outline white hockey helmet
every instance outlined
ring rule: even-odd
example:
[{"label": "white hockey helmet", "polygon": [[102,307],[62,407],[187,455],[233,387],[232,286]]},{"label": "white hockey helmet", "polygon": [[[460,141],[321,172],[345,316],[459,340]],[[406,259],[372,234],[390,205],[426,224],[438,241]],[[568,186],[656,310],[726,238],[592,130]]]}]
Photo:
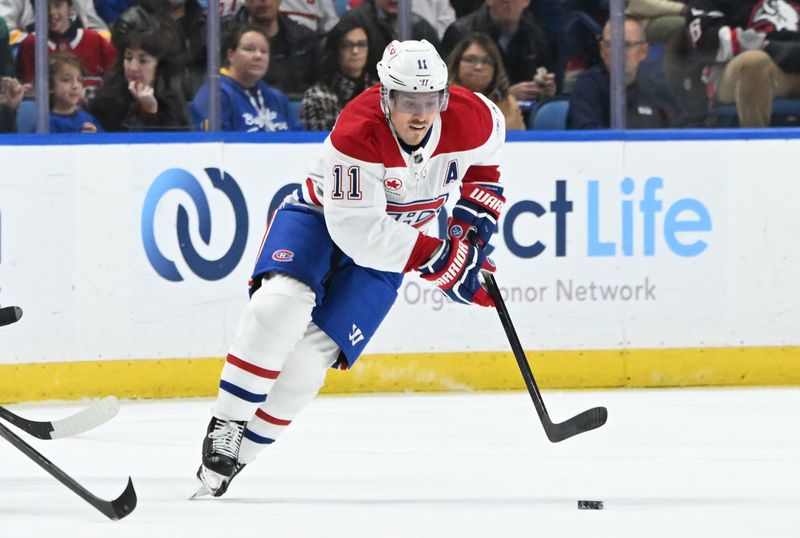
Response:
[{"label": "white hockey helmet", "polygon": [[431,43],[426,40],[417,41],[413,40],[402,41],[393,40],[385,49],[382,58],[377,65],[377,70],[381,85],[381,108],[387,116],[391,109],[391,92],[426,93],[439,92],[439,112],[444,111],[447,107],[449,91],[447,66]]}]

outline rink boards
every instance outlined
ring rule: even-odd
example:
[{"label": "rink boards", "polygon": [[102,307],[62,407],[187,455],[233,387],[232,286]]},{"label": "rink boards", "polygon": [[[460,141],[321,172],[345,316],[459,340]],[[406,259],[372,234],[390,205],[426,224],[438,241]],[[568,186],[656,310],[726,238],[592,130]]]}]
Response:
[{"label": "rink boards", "polygon": [[[548,387],[587,387],[800,384],[799,239],[796,208],[800,188],[794,172],[800,141],[791,133],[743,139],[746,132],[715,134],[713,139],[695,133],[663,136],[565,136],[534,140],[529,133],[507,143],[501,164],[509,203],[492,243],[499,285],[541,385]],[[246,298],[246,285],[269,214],[293,185],[301,182],[321,143],[318,135],[272,138],[198,135],[0,138],[0,305],[20,304],[26,312],[21,322],[0,329],[0,401],[77,398],[112,393],[122,397],[204,396],[215,392],[219,369]],[[416,390],[492,390],[524,387],[494,310],[448,304],[426,283],[410,274],[401,288],[395,308],[353,372],[333,372],[325,389],[330,392]],[[412,224],[439,218],[422,209],[397,216]]]}]

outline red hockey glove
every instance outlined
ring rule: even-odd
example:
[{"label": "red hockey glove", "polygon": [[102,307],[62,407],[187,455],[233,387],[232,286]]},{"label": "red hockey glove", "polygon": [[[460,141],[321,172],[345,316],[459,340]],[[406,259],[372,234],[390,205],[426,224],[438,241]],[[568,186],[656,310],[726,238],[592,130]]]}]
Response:
[{"label": "red hockey glove", "polygon": [[461,197],[456,204],[448,221],[448,236],[453,239],[464,240],[470,228],[474,228],[477,238],[477,244],[482,247],[486,245],[496,228],[498,219],[506,200],[503,195],[503,187],[499,185],[464,184],[461,189]]},{"label": "red hockey glove", "polygon": [[473,246],[463,240],[452,239],[443,241],[442,245],[428,262],[418,268],[423,279],[434,282],[449,298],[458,303],[467,304],[475,303],[481,306],[495,306],[488,292],[481,286],[478,276],[482,269],[491,272],[495,272],[495,264],[479,247]]}]

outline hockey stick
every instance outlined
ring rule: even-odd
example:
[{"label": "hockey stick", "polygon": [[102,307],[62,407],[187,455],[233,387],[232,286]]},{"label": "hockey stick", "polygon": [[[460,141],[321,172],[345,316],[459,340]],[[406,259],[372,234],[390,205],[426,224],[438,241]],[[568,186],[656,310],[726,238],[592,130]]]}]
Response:
[{"label": "hockey stick", "polygon": [[607,409],[603,407],[596,407],[585,411],[561,423],[553,423],[546,409],[543,399],[528,362],[495,279],[491,273],[485,272],[483,274],[486,286],[490,296],[493,300],[527,388],[547,436],[551,442],[556,443],[571,437],[600,427],[607,421]]},{"label": "hockey stick", "polygon": [[55,478],[106,516],[113,520],[119,520],[131,513],[135,509],[137,502],[137,496],[130,476],[126,488],[120,496],[112,501],[106,501],[95,496],[40,453],[25,442],[4,425],[0,423],[0,435],[8,441]]},{"label": "hockey stick", "polygon": [[0,418],[5,420],[29,434],[40,439],[56,439],[79,434],[94,428],[106,422],[115,416],[119,410],[119,402],[115,397],[111,396],[94,402],[90,406],[75,414],[64,418],[50,421],[33,421],[17,415],[4,407],[0,405]]},{"label": "hockey stick", "polygon": [[17,306],[10,306],[8,307],[0,308],[0,326],[8,325],[14,323],[19,320],[22,316],[22,309]]}]

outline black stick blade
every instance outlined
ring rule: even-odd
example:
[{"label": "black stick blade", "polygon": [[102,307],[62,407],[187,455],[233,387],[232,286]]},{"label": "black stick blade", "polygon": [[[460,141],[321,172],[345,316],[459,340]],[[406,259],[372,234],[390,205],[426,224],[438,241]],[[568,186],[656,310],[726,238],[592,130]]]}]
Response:
[{"label": "black stick blade", "polygon": [[549,440],[554,443],[561,441],[582,433],[601,427],[606,423],[608,415],[606,407],[596,407],[585,411],[561,423],[556,424],[552,423],[545,426],[545,431]]},{"label": "black stick blade", "polygon": [[112,520],[118,520],[123,518],[130,514],[135,508],[137,504],[137,496],[131,478],[129,477],[128,483],[125,489],[119,497],[109,503],[107,502],[102,503],[102,506],[96,506],[101,512]]}]

